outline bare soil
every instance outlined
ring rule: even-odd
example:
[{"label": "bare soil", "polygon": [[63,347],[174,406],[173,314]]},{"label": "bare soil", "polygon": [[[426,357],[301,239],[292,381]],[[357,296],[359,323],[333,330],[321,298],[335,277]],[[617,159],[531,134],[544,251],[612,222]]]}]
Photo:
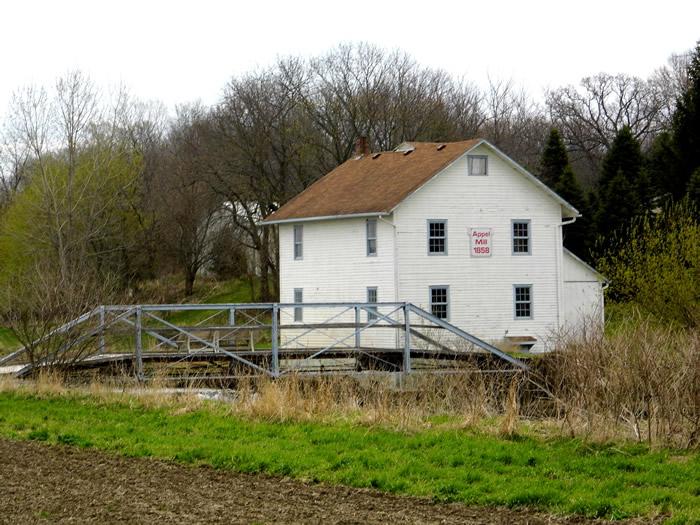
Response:
[{"label": "bare soil", "polygon": [[204,467],[191,467],[165,461],[122,457],[98,451],[0,439],[0,523],[186,523],[190,524],[249,523],[422,524],[426,523],[527,524],[594,523],[580,518],[561,518],[524,510],[478,508],[455,504],[437,504],[425,499],[393,496],[375,491],[311,484],[259,475],[246,475]]}]

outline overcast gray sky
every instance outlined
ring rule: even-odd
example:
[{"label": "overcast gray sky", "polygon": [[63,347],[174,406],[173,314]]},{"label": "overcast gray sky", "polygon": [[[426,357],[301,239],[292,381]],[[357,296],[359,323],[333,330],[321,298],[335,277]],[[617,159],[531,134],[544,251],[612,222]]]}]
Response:
[{"label": "overcast gray sky", "polygon": [[130,0],[68,1],[0,0],[0,114],[4,113],[13,90],[27,84],[51,84],[56,77],[71,69],[79,68],[105,87],[123,82],[137,98],[163,100],[169,107],[198,99],[207,104],[216,102],[227,79],[255,67],[269,65],[278,55],[317,55],[344,41],[368,41],[387,48],[399,48],[409,52],[422,64],[439,67],[483,85],[488,77],[511,78],[539,97],[543,88],[578,82],[584,76],[602,71],[646,76],[665,62],[670,53],[686,51],[700,38],[700,0],[630,1],[603,0],[555,1],[415,1],[385,2],[291,0],[276,2],[262,0],[241,2],[205,0],[182,1]]}]

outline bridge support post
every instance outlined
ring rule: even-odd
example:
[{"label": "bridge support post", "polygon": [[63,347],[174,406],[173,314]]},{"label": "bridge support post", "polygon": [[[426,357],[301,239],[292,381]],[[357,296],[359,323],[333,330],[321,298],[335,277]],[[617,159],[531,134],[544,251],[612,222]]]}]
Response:
[{"label": "bridge support post", "polygon": [[271,334],[272,359],[271,370],[273,377],[278,377],[280,373],[279,366],[279,321],[278,317],[279,311],[279,306],[276,302],[272,307]]},{"label": "bridge support post", "polygon": [[100,306],[99,319],[100,326],[99,329],[99,334],[98,353],[102,355],[105,351],[106,344],[105,339],[105,320],[106,322],[105,305]]},{"label": "bridge support post", "polygon": [[403,361],[403,373],[411,373],[411,338],[410,317],[409,313],[410,311],[410,307],[408,303],[405,303],[403,308],[404,314],[404,324],[405,334],[404,338]]},{"label": "bridge support post", "polygon": [[[236,321],[236,311],[235,307],[229,309],[228,314],[228,325],[231,327],[235,327]],[[237,339],[235,331],[229,338],[234,349],[237,347]]]},{"label": "bridge support post", "polygon": [[235,308],[231,308],[228,313],[228,322],[229,326],[235,326]]},{"label": "bridge support post", "polygon": [[355,313],[355,347],[358,351],[361,346],[361,333],[360,329],[361,317],[361,309],[358,305],[354,307]]},{"label": "bridge support post", "polygon": [[142,310],[140,305],[136,309],[135,332],[135,369],[137,380],[142,382],[144,379],[143,367],[142,350]]}]

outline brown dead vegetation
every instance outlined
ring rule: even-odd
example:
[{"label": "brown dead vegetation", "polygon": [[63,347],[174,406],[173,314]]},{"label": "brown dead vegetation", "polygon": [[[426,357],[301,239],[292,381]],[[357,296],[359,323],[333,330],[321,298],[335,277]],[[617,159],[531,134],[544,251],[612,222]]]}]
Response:
[{"label": "brown dead vegetation", "polygon": [[[531,358],[532,372],[484,373],[475,368],[465,368],[453,373],[416,373],[406,376],[382,372],[353,375],[309,376],[294,374],[277,379],[250,377],[241,379],[231,388],[201,394],[205,383],[193,379],[186,388],[171,389],[171,382],[158,378],[145,385],[135,384],[132,379],[98,380],[78,388],[92,396],[109,397],[138,396],[141,403],[173,406],[173,410],[192,410],[206,407],[208,397],[215,397],[237,415],[271,421],[349,421],[370,426],[378,425],[408,430],[432,426],[473,427],[489,432],[511,436],[520,432],[577,437],[593,441],[632,440],[652,445],[692,448],[700,446],[700,334],[696,331],[667,328],[643,319],[635,319],[619,327],[613,335],[598,335],[574,342],[563,342],[560,351]],[[55,373],[43,375],[32,382],[0,381],[0,389],[26,389],[41,395],[54,395],[73,391],[77,388]]]}]

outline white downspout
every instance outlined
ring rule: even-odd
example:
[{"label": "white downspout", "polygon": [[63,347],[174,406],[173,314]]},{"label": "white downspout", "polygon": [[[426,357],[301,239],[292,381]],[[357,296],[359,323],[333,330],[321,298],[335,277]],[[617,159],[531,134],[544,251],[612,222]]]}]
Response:
[{"label": "white downspout", "polygon": [[[394,261],[394,302],[399,302],[399,276],[398,253],[397,230],[396,224],[385,219],[380,215],[377,220],[384,222],[389,225],[393,228]],[[392,216],[393,219],[393,213]]]},{"label": "white downspout", "polygon": [[604,292],[609,286],[610,282],[606,279],[602,284],[601,289],[600,307],[601,313],[601,325],[605,330],[605,312],[604,308],[605,304]]},{"label": "white downspout", "polygon": [[565,220],[558,223],[560,230],[560,237],[555,237],[555,243],[557,244],[556,251],[556,260],[557,266],[556,271],[557,275],[556,278],[557,300],[557,320],[556,327],[557,331],[561,330],[561,312],[563,300],[563,276],[562,272],[563,256],[563,226],[571,224],[575,222],[577,217],[574,216],[568,220]]},{"label": "white downspout", "polygon": [[[378,217],[378,220],[390,225],[393,229],[394,259],[394,302],[399,302],[399,274],[398,253],[398,249],[397,228],[395,223],[393,222],[395,218],[395,214],[392,214],[392,220],[391,222],[385,219],[381,216]],[[398,349],[400,343],[400,330],[395,330],[395,343]]]}]

